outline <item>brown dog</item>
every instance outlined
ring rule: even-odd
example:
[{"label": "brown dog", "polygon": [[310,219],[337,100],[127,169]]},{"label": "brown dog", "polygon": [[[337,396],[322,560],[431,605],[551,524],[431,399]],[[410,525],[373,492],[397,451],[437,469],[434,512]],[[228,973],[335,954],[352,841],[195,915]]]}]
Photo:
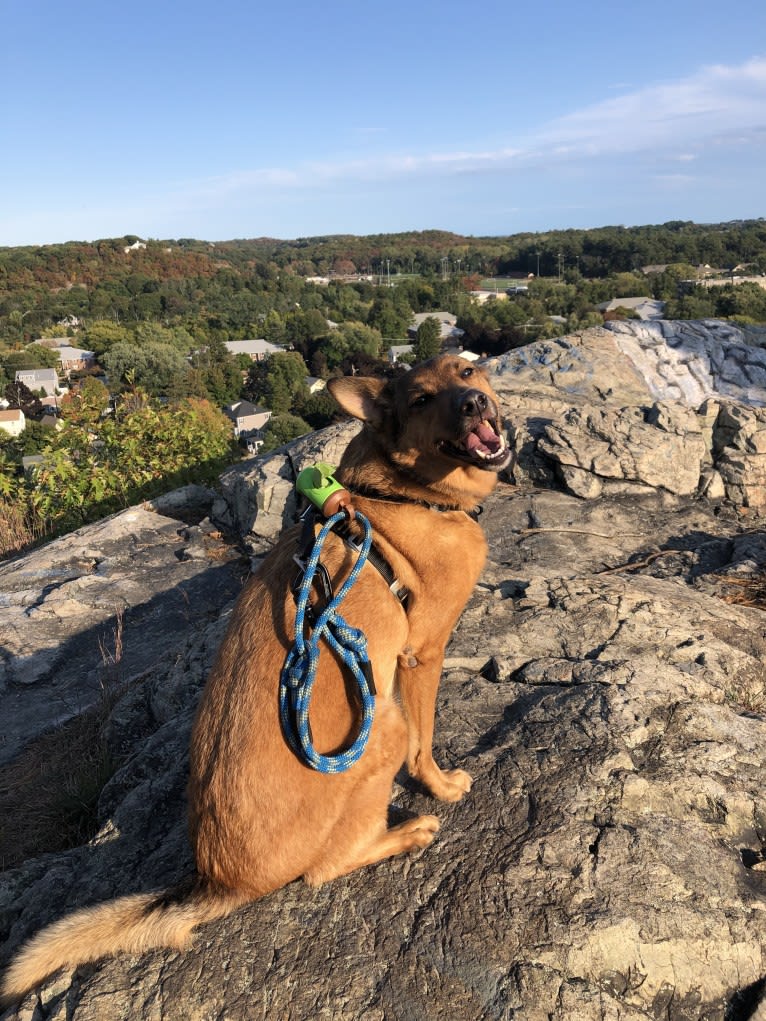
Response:
[{"label": "brown dog", "polygon": [[[280,670],[293,640],[295,604],[292,594],[299,529],[288,531],[243,591],[200,703],[191,742],[190,829],[198,873],[189,883],[160,895],[134,895],[78,912],[47,927],[23,948],[5,976],[1,995],[11,1002],[55,970],[123,951],[138,952],[157,946],[183,947],[196,925],[220,916],[301,876],[313,886],[404,851],[429,845],[440,824],[429,814],[387,828],[387,812],[393,779],[402,764],[440,800],[457,801],[471,788],[470,776],[461,769],[442,771],[432,757],[434,711],[445,645],[485,562],[486,546],[482,532],[469,513],[490,491],[511,456],[502,437],[497,400],[483,371],[457,357],[441,355],[393,381],[347,377],[330,381],[330,390],[343,409],[366,423],[344,454],[337,476],[352,494],[354,506],[372,522],[375,548],[408,594],[405,609],[380,572],[367,563],[341,607],[344,618],[366,633],[376,687],[374,720],[365,752],[346,772],[328,775],[306,766],[290,748],[281,729],[277,693]],[[319,753],[333,753],[352,742],[359,726],[359,700],[350,695],[347,674],[326,647],[320,659],[311,708],[313,742]],[[331,532],[322,559],[337,589],[357,557],[342,538]]]}]

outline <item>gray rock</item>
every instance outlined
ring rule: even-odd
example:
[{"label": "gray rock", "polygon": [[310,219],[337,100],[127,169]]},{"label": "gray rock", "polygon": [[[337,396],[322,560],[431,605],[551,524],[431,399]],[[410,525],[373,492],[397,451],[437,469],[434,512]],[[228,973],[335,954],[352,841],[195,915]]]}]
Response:
[{"label": "gray rock", "polygon": [[4,720],[0,749],[0,764],[13,758],[31,739],[98,703],[107,690],[156,669],[163,658],[174,656],[180,637],[188,629],[217,615],[220,605],[239,590],[242,571],[238,554],[220,540],[188,542],[181,522],[138,506],[74,532],[0,566],[0,714]]},{"label": "gray rock", "polygon": [[766,501],[766,349],[752,345],[747,334],[732,324],[707,320],[702,322],[609,322],[609,330],[597,328],[570,337],[534,344],[496,359],[489,366],[509,424],[509,438],[517,457],[516,480],[563,485],[572,493],[586,499],[596,499],[606,491],[639,494],[647,488],[685,496],[699,490],[715,500],[724,497],[739,507],[762,509]]},{"label": "gray rock", "polygon": [[656,398],[681,400],[693,407],[701,404],[706,397],[718,394],[749,404],[760,406],[766,405],[766,354],[761,337],[752,331],[733,323],[710,320],[703,321],[609,322],[606,327],[614,333],[620,351],[628,357]]},{"label": "gray rock", "polygon": [[313,433],[269,454],[242,462],[226,471],[221,478],[221,495],[214,503],[211,515],[214,521],[223,527],[248,539],[255,552],[269,545],[258,540],[274,541],[285,525],[294,519],[295,512],[294,485],[298,472],[306,465],[321,458],[335,465],[351,438],[360,429],[360,423],[349,421],[324,430],[319,434]]}]

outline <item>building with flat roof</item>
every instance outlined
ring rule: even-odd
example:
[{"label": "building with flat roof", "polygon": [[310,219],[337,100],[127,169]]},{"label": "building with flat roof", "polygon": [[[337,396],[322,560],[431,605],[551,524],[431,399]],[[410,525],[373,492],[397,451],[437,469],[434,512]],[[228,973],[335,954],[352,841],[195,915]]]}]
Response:
[{"label": "building with flat roof", "polygon": [[270,343],[263,339],[249,339],[251,340],[233,341],[226,341],[225,346],[230,353],[235,355],[244,354],[251,358],[254,361],[261,361],[273,354],[284,350],[276,345]]}]

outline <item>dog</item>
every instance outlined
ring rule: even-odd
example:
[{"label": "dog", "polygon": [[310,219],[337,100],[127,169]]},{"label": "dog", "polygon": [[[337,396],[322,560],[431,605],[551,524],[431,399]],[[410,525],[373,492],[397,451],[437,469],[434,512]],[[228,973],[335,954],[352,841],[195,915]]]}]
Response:
[{"label": "dog", "polygon": [[[440,825],[435,815],[422,815],[388,827],[388,809],[394,777],[403,765],[435,798],[454,803],[470,790],[471,778],[463,769],[441,770],[432,757],[435,704],[446,644],[483,567],[487,544],[472,512],[491,491],[511,455],[503,435],[497,399],[483,370],[458,356],[439,355],[395,379],[346,377],[329,380],[328,387],[342,410],[364,422],[343,455],[335,476],[351,495],[352,504],[372,523],[374,548],[407,598],[396,597],[389,578],[367,562],[343,603],[343,617],[366,634],[376,690],[374,718],[365,751],[347,771],[328,775],[308,767],[287,742],[281,724],[277,693],[281,667],[293,642],[296,609],[293,591],[301,527],[288,529],[243,589],[201,699],[192,732],[189,791],[189,829],[196,862],[196,875],[167,892],[128,896],[79,911],[48,926],[24,946],[5,974],[1,995],[7,1005],[55,971],[122,952],[137,953],[159,945],[183,949],[195,928],[302,877],[313,887],[394,855],[431,844]],[[360,699],[354,698],[347,672],[325,646],[320,657],[310,710],[313,746],[325,755],[347,747],[360,727]],[[343,536],[330,532],[321,559],[335,589],[348,576],[357,555]]]}]

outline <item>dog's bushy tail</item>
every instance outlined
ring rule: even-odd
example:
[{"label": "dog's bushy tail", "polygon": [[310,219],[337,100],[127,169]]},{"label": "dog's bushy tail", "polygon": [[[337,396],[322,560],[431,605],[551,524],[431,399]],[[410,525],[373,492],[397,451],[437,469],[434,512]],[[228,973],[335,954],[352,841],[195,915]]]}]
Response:
[{"label": "dog's bushy tail", "polygon": [[55,922],[38,933],[24,945],[5,973],[0,988],[0,1005],[6,1006],[21,999],[24,994],[60,968],[73,967],[121,952],[138,953],[157,947],[184,948],[197,925],[227,915],[247,899],[230,891],[215,890],[198,881],[188,881],[161,894],[153,893],[131,895],[78,911]]}]

